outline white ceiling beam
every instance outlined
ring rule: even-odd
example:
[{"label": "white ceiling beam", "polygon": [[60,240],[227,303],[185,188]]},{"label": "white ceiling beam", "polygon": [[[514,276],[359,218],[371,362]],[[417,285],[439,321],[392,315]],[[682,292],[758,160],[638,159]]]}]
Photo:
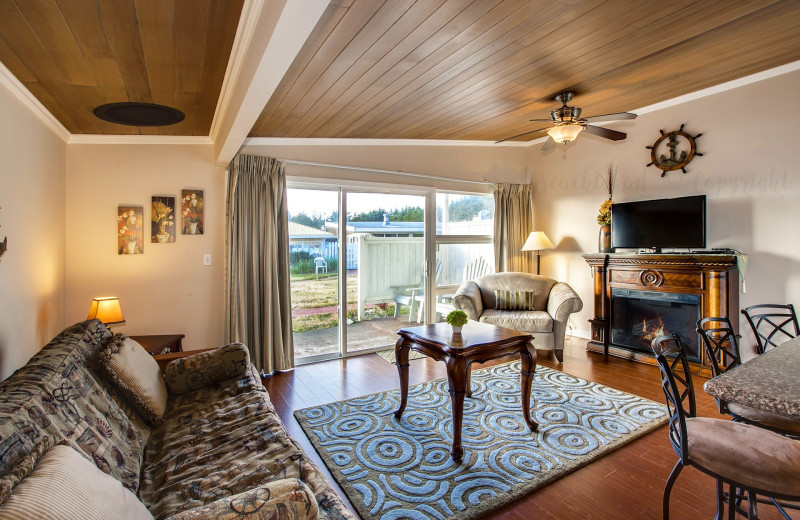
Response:
[{"label": "white ceiling beam", "polygon": [[219,108],[212,126],[211,136],[214,143],[215,159],[218,165],[227,165],[238,151],[281,80],[329,4],[328,0],[252,0],[246,4],[234,44],[234,51],[227,71]]}]

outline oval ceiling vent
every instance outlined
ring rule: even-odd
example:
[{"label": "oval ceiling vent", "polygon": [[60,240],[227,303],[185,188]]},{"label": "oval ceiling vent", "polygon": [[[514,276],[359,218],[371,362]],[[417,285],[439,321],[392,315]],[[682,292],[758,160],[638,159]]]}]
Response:
[{"label": "oval ceiling vent", "polygon": [[170,107],[149,103],[127,102],[121,102],[102,105],[94,109],[93,113],[100,119],[113,123],[132,126],[163,126],[175,124],[184,120],[185,116],[181,111]]}]

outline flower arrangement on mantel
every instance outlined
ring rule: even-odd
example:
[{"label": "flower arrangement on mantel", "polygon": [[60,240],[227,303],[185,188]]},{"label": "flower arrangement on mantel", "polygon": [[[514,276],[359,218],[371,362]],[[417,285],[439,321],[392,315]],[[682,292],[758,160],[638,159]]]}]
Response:
[{"label": "flower arrangement on mantel", "polygon": [[613,190],[617,173],[613,163],[608,165],[605,176],[598,173],[601,177],[608,191],[608,199],[601,204],[597,218],[597,222],[601,226],[598,241],[598,249],[600,253],[608,253],[612,252],[611,243],[611,208],[613,204]]},{"label": "flower arrangement on mantel", "polygon": [[602,226],[610,225],[611,221],[611,207],[613,204],[613,190],[617,173],[613,163],[608,165],[605,176],[599,173],[608,191],[608,199],[601,204],[597,218],[598,224]]}]

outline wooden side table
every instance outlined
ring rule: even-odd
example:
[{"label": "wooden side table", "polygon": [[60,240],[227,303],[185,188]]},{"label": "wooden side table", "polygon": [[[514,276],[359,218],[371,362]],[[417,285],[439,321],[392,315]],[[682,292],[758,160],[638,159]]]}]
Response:
[{"label": "wooden side table", "polygon": [[186,336],[183,334],[172,334],[168,335],[154,335],[128,336],[133,340],[140,344],[152,355],[173,353],[174,352],[182,352],[182,339]]},{"label": "wooden side table", "polygon": [[516,331],[485,323],[470,321],[465,325],[461,334],[453,334],[450,324],[440,323],[398,330],[399,338],[395,346],[395,357],[400,379],[401,403],[394,416],[400,420],[407,404],[409,375],[409,351],[414,350],[446,364],[451,403],[453,426],[453,443],[451,452],[452,460],[459,462],[463,459],[462,430],[464,398],[471,397],[470,365],[475,362],[482,363],[495,358],[516,354],[520,354],[521,364],[520,380],[522,415],[530,430],[536,432],[539,425],[530,417],[530,399],[531,385],[537,361],[536,351],[532,344],[533,337],[529,333]]}]

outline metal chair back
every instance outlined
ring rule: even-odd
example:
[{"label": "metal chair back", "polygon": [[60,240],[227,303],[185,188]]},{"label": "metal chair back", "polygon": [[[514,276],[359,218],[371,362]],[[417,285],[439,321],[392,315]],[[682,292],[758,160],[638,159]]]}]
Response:
[{"label": "metal chair back", "polygon": [[756,349],[758,354],[762,354],[767,350],[778,346],[784,341],[800,336],[800,330],[796,313],[792,304],[761,304],[751,306],[741,311],[747,319],[755,335],[757,342]]},{"label": "metal chair back", "polygon": [[713,378],[736,366],[741,364],[739,345],[731,323],[728,317],[710,317],[697,321],[697,333],[701,336]]},{"label": "metal chair back", "polygon": [[656,337],[651,343],[651,348],[655,355],[660,371],[662,389],[665,395],[669,418],[669,438],[674,450],[684,465],[689,464],[688,441],[686,426],[686,417],[696,417],[696,404],[690,367],[685,349],[677,335],[665,336]]}]

